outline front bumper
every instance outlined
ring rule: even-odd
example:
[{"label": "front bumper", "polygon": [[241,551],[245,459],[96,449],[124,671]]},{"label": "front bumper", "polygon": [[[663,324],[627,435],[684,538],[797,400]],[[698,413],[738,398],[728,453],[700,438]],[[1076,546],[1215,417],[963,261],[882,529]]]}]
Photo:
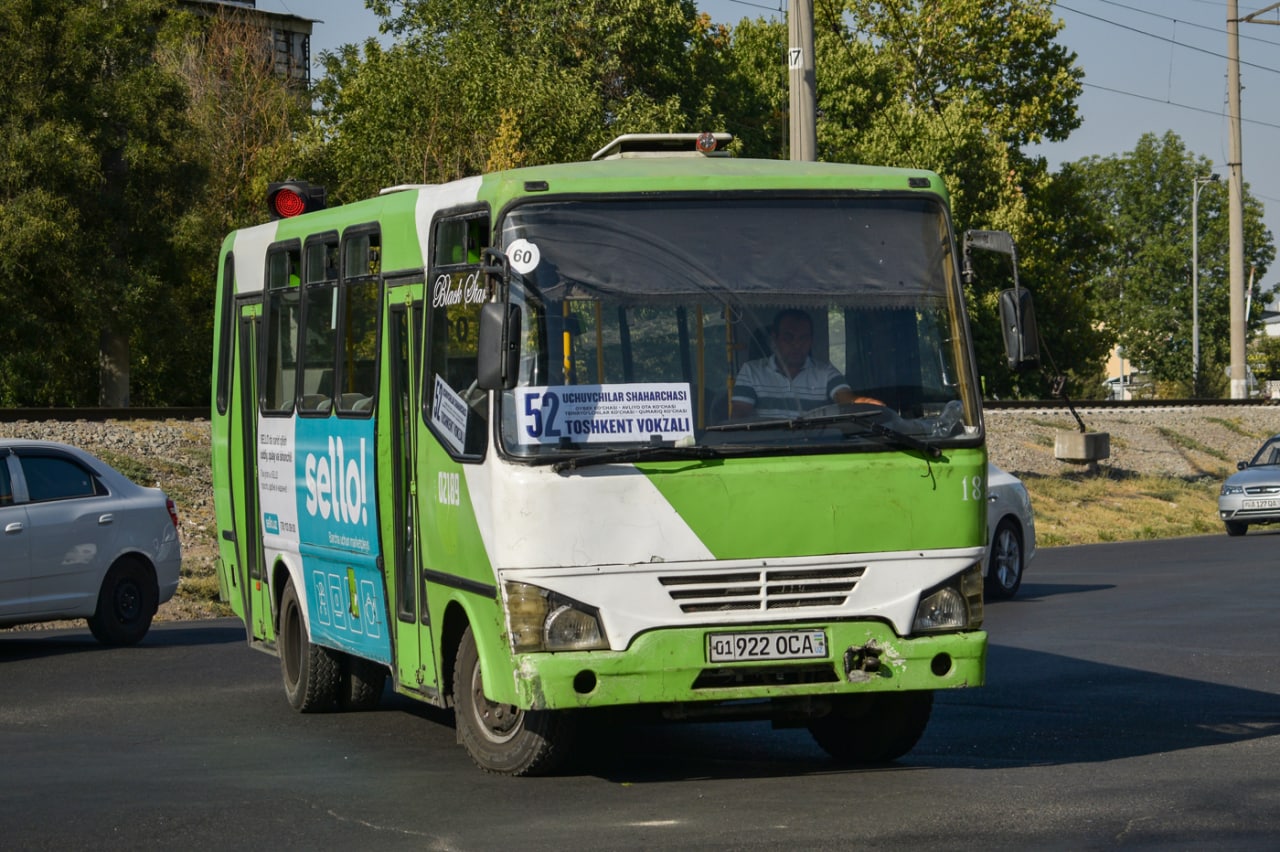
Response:
[{"label": "front bumper", "polygon": [[515,656],[515,703],[526,709],[565,709],[608,706],[763,699],[889,691],[926,690],[980,686],[984,683],[987,634],[981,631],[901,638],[885,623],[864,621],[826,625],[828,655],[824,658],[796,661],[713,663],[707,662],[707,634],[779,629],[779,625],[663,629],[640,634],[626,652],[603,651],[524,654]]}]

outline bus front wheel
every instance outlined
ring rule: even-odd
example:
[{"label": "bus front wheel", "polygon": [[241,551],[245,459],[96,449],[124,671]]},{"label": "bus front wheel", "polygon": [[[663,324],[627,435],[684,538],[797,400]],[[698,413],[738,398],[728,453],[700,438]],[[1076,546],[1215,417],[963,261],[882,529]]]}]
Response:
[{"label": "bus front wheel", "polygon": [[341,674],[341,668],[338,656],[327,648],[311,643],[301,607],[293,582],[288,580],[282,596],[278,632],[279,653],[284,686],[290,704],[295,710],[305,713],[326,711],[332,709],[338,698],[338,690]]},{"label": "bus front wheel", "polygon": [[491,701],[484,695],[478,651],[472,631],[469,626],[463,634],[457,654],[453,680],[453,696],[458,740],[466,749],[478,767],[489,773],[517,776],[550,774],[562,765],[571,747],[574,729],[572,717],[564,711],[526,711],[514,706]]},{"label": "bus front wheel", "polygon": [[831,713],[810,722],[809,729],[816,742],[830,755],[840,762],[852,764],[874,764],[890,762],[908,753],[920,739],[927,725],[931,712],[933,693],[929,691],[907,691],[878,693],[837,697]]}]

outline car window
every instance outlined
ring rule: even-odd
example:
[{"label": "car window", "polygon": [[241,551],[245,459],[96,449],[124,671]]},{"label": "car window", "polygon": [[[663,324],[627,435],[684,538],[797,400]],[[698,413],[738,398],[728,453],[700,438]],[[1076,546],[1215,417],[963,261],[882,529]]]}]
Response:
[{"label": "car window", "polygon": [[0,506],[12,505],[13,501],[13,497],[11,479],[6,460],[3,456],[0,456]]},{"label": "car window", "polygon": [[96,479],[91,472],[76,462],[66,457],[49,455],[21,455],[19,460],[27,485],[30,500],[34,502],[92,496],[100,492]]}]

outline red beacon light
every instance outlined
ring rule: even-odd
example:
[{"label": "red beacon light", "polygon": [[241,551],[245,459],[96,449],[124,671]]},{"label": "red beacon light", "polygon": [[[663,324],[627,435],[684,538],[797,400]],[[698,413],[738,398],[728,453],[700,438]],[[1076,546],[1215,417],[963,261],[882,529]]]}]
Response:
[{"label": "red beacon light", "polygon": [[291,180],[283,182],[269,183],[267,197],[268,207],[271,219],[290,218],[325,208],[326,191],[324,187],[312,185],[304,181]]},{"label": "red beacon light", "polygon": [[718,146],[718,141],[714,133],[710,132],[703,132],[698,137],[695,144],[698,152],[705,155],[709,155],[715,152]]}]

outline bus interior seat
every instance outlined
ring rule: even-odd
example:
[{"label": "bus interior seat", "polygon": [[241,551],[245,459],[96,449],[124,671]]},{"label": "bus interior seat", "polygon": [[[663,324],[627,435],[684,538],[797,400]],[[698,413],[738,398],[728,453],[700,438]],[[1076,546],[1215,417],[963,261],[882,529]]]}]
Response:
[{"label": "bus interior seat", "polygon": [[372,410],[373,397],[366,397],[355,402],[351,409],[352,411],[359,412],[366,412]]}]

